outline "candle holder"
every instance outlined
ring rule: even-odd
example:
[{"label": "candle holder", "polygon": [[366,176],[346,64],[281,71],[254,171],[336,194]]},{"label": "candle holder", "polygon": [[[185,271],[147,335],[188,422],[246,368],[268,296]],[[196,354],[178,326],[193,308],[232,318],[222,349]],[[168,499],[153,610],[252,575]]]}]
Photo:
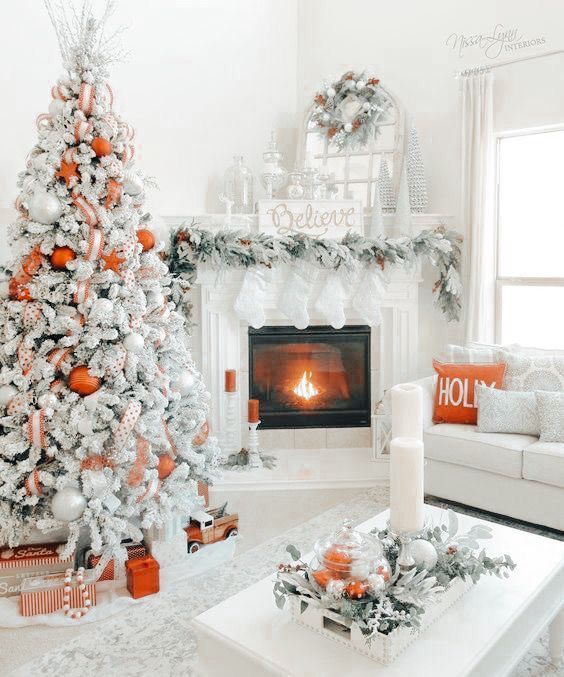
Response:
[{"label": "candle holder", "polygon": [[416,531],[410,532],[397,533],[391,529],[388,522],[388,531],[391,537],[400,543],[399,554],[397,560],[397,564],[399,567],[401,572],[404,573],[417,566],[417,561],[413,556],[410,549],[411,543],[421,537],[425,532],[427,527],[425,523],[422,529]]},{"label": "candle holder", "polygon": [[259,448],[258,427],[261,422],[260,420],[255,422],[248,422],[249,429],[248,444],[248,463],[250,468],[262,468],[263,466],[261,458],[260,459]]},{"label": "candle holder", "polygon": [[225,404],[225,428],[223,448],[224,456],[227,457],[231,454],[239,452],[240,446],[238,437],[239,425],[239,420],[237,414],[239,407],[239,396],[238,392],[228,392],[224,392]]}]

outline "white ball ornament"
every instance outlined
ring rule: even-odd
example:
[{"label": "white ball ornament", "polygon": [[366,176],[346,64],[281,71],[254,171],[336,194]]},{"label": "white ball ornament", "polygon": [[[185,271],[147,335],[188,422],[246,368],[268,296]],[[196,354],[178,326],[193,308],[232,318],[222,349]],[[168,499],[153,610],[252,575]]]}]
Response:
[{"label": "white ball ornament", "polygon": [[40,408],[49,409],[54,409],[57,404],[58,400],[57,396],[53,392],[49,391],[40,395],[37,401]]},{"label": "white ball ornament", "polygon": [[363,105],[363,110],[365,111],[369,111],[371,107],[371,104],[369,102],[365,102]]},{"label": "white ball ornament", "polygon": [[85,498],[82,494],[79,489],[73,486],[67,486],[56,492],[51,501],[51,510],[55,519],[65,522],[71,522],[80,518],[86,508],[87,503]]},{"label": "white ball ornament", "polygon": [[346,123],[344,126],[344,131],[348,133],[350,133],[352,130],[352,124],[350,123]]},{"label": "white ball ornament", "polygon": [[328,122],[330,119],[330,115],[328,113],[324,113],[322,116],[323,121]]},{"label": "white ball ornament", "polygon": [[352,562],[350,570],[350,575],[353,579],[358,580],[366,580],[370,573],[370,566],[368,562],[362,561]]},{"label": "white ball ornament", "polygon": [[0,388],[0,406],[7,406],[10,402],[17,394],[17,390],[14,386],[10,385],[2,385]]},{"label": "white ball ornament", "polygon": [[142,179],[136,174],[132,171],[124,171],[123,186],[123,190],[128,194],[132,196],[136,196],[143,192],[144,186]]},{"label": "white ball ornament", "polygon": [[377,594],[383,591],[385,587],[385,581],[384,577],[378,574],[370,574],[367,579],[367,584],[368,582],[370,592],[373,594]]},{"label": "white ball ornament", "polygon": [[94,431],[93,430],[93,424],[91,418],[84,418],[79,421],[77,425],[77,429],[80,434],[85,436],[92,435]]},{"label": "white ball ornament", "polygon": [[88,411],[92,411],[96,410],[98,403],[99,392],[96,392],[83,398],[83,402],[85,406]]},{"label": "white ball ornament", "polygon": [[144,340],[143,336],[135,332],[131,332],[125,336],[123,340],[123,344],[125,348],[128,352],[137,353],[141,352],[144,346]]},{"label": "white ball ornament", "polygon": [[362,81],[358,81],[356,84],[356,88],[359,90],[361,90],[365,88],[366,86],[366,82]]},{"label": "white ball ornament", "polygon": [[63,114],[65,103],[62,99],[53,99],[48,107],[49,114],[53,117],[57,117]]},{"label": "white ball ornament", "polygon": [[165,302],[165,297],[161,292],[157,291],[149,291],[147,294],[147,299],[148,303],[152,306],[162,306]]},{"label": "white ball ornament", "polygon": [[344,581],[337,579],[331,579],[327,584],[326,588],[326,592],[331,596],[335,598],[338,598],[343,596],[345,585]]},{"label": "white ball ornament", "polygon": [[329,98],[333,98],[336,94],[336,90],[333,88],[331,87],[327,89],[326,93]]},{"label": "white ball ornament", "polygon": [[436,549],[430,542],[423,539],[415,539],[409,543],[409,551],[415,562],[418,569],[423,569],[430,571],[436,566],[438,559],[438,555]]},{"label": "white ball ornament", "polygon": [[49,225],[54,223],[58,220],[62,213],[62,206],[60,200],[54,194],[46,192],[36,192],[29,201],[28,211],[30,219],[37,222]]},{"label": "white ball ornament", "polygon": [[99,316],[106,317],[112,313],[114,308],[114,304],[110,299],[104,298],[97,298],[93,303],[91,308],[90,313]]},{"label": "white ball ornament", "polygon": [[193,389],[196,383],[196,379],[193,373],[189,371],[183,371],[179,376],[174,378],[172,386],[174,390],[178,391],[182,396],[188,395]]}]

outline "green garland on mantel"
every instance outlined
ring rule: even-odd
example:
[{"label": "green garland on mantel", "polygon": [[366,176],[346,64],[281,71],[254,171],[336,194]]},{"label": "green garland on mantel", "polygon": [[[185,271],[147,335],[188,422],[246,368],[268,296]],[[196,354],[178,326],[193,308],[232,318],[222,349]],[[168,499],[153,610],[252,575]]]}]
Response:
[{"label": "green garland on mantel", "polygon": [[440,275],[433,288],[436,304],[445,315],[448,321],[460,320],[462,287],[460,276],[461,248],[462,236],[441,226],[431,230],[425,230],[412,237],[391,238],[382,236],[372,239],[349,231],[340,241],[328,239],[313,238],[303,234],[294,234],[282,237],[261,233],[227,229],[212,231],[199,228],[193,224],[180,226],[172,235],[169,267],[172,273],[192,283],[196,280],[197,265],[206,264],[219,270],[234,268],[244,269],[254,266],[272,267],[306,260],[324,270],[353,270],[358,264],[379,266],[383,271],[389,266],[400,266],[410,269],[418,259],[427,258],[437,269]]}]

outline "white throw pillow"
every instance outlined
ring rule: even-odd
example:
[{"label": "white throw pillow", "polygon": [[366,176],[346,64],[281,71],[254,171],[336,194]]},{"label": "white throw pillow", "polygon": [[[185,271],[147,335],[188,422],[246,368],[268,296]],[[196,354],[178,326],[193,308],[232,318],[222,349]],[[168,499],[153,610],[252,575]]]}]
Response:
[{"label": "white throw pillow", "polygon": [[530,356],[564,356],[564,349],[551,349],[539,348],[528,346],[523,346],[519,344],[512,344],[504,346],[497,344],[487,344],[475,342],[469,342],[468,346],[470,349],[481,350],[496,350]]},{"label": "white throw pillow", "polygon": [[540,442],[564,442],[564,393],[548,392],[538,391],[536,395],[540,426]]},{"label": "white throw pillow", "polygon": [[500,362],[500,349],[493,347],[488,347],[478,348],[461,346],[453,344],[448,344],[444,353],[441,357],[440,361],[444,363],[457,364],[491,364]]},{"label": "white throw pillow", "polygon": [[535,392],[522,392],[508,391],[486,387],[476,384],[475,389],[475,396],[478,409],[477,416],[477,431],[487,433],[513,433],[539,436],[540,429]]},{"label": "white throw pillow", "polygon": [[504,352],[501,358],[506,364],[506,370],[503,389],[511,391],[564,391],[564,356],[560,357],[548,355],[544,356],[533,356]]}]

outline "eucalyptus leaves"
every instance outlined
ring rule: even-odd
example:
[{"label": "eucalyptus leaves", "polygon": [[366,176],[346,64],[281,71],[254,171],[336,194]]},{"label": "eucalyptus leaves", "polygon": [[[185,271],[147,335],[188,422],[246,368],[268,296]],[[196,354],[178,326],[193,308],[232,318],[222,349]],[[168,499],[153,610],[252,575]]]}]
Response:
[{"label": "eucalyptus leaves", "polygon": [[296,596],[309,603],[335,612],[357,624],[368,642],[375,632],[387,634],[400,627],[416,628],[420,626],[426,607],[442,594],[455,579],[470,580],[475,584],[483,575],[494,575],[505,579],[516,566],[509,555],[494,557],[487,555],[484,549],[479,550],[479,541],[491,538],[492,532],[486,525],[476,524],[466,533],[458,534],[458,518],[454,512],[448,511],[448,524],[428,528],[421,537],[433,545],[437,552],[437,562],[431,572],[415,567],[404,573],[397,565],[400,543],[387,530],[374,533],[384,546],[384,553],[394,572],[386,588],[380,594],[367,594],[361,599],[352,599],[344,595],[333,595],[317,584],[307,564],[301,560],[301,553],[292,544],[286,548],[294,562],[280,565],[274,587],[274,595],[278,607],[283,608],[288,597]]},{"label": "eucalyptus leaves", "polygon": [[433,230],[426,230],[413,237],[367,239],[359,234],[350,232],[339,241],[328,239],[312,238],[302,234],[293,234],[282,237],[239,230],[222,229],[214,232],[197,228],[192,224],[173,233],[169,264],[170,272],[190,282],[195,280],[198,264],[207,264],[219,270],[257,266],[271,267],[303,261],[321,269],[333,271],[351,271],[360,265],[367,266],[378,266],[385,271],[391,266],[410,268],[419,260],[426,259],[437,269],[439,276],[434,286],[435,303],[445,315],[448,321],[460,320],[462,286],[460,278],[461,248],[462,238],[456,233],[440,227]]}]

